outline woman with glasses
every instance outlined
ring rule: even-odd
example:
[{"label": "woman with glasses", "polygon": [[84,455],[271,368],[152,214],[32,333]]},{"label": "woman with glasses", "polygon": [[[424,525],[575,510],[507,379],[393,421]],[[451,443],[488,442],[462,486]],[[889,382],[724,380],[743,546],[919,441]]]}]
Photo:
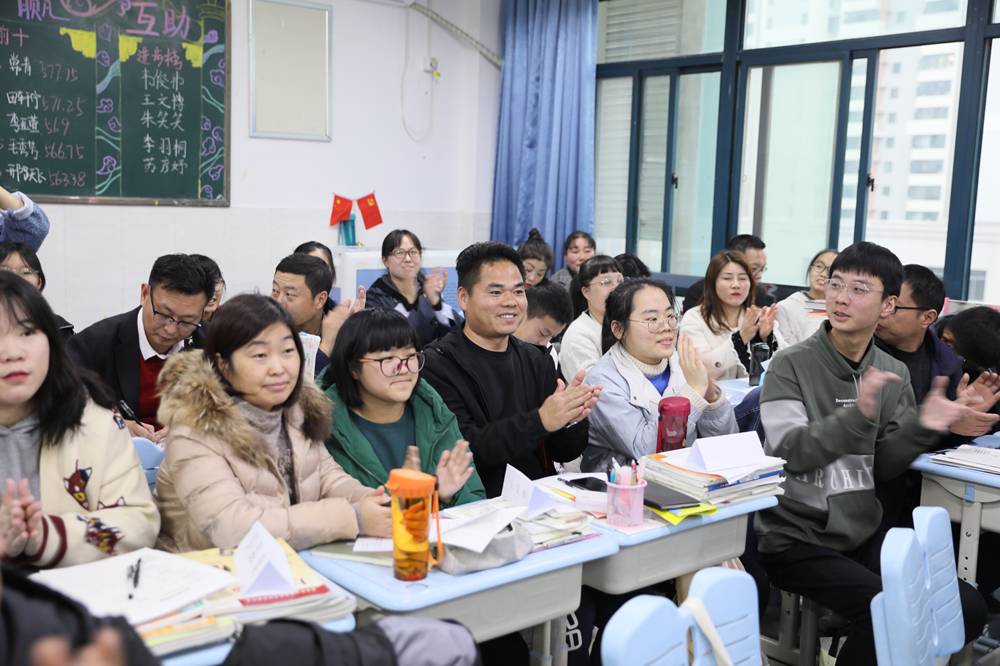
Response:
[{"label": "woman with glasses", "polygon": [[696,305],[684,313],[680,331],[690,336],[710,374],[716,381],[747,377],[750,364],[750,349],[753,344],[766,343],[772,353],[786,346],[776,323],[777,305],[760,308],[753,304],[757,288],[752,268],[744,253],[727,250],[713,256],[706,271],[704,292]]},{"label": "woman with glasses", "polygon": [[[14,273],[20,276],[41,292],[45,290],[46,279],[36,252],[28,245],[20,242],[5,241],[0,243],[0,269]],[[74,334],[74,326],[59,315],[55,315],[60,333],[66,340]]]},{"label": "woman with glasses", "polygon": [[433,388],[418,376],[424,364],[424,355],[417,351],[416,332],[404,316],[393,310],[380,308],[361,312],[349,318],[342,328],[333,349],[329,369],[320,378],[320,384],[333,405],[334,432],[327,442],[329,453],[353,477],[371,488],[387,483],[389,470],[400,468],[416,469],[438,477],[440,500],[447,505],[461,504],[485,498],[484,488],[472,464],[472,455],[459,430],[456,418]]},{"label": "woman with glasses", "polygon": [[635,278],[616,288],[607,299],[602,335],[603,356],[587,375],[587,381],[603,384],[602,395],[590,414],[589,446],[584,451],[581,469],[585,471],[606,471],[613,457],[621,465],[655,452],[658,426],[658,404],[663,397],[680,396],[691,401],[691,413],[688,420],[687,445],[691,445],[698,436],[711,436],[735,433],[737,429],[733,409],[722,390],[709,375],[692,340],[679,334],[672,289],[661,281],[649,278]]},{"label": "woman with glasses", "polygon": [[601,357],[601,333],[605,310],[605,302],[608,296],[623,280],[621,267],[617,260],[607,255],[597,255],[583,262],[569,288],[576,318],[564,332],[559,353],[560,371],[564,377],[573,378],[580,370],[589,371]]},{"label": "woman with glasses", "polygon": [[302,377],[303,349],[289,312],[271,297],[245,293],[234,298],[219,310],[208,330],[204,350],[177,354],[169,358],[159,378],[161,395],[158,419],[169,428],[165,457],[159,469],[154,496],[162,516],[159,547],[176,552],[237,546],[257,520],[275,537],[282,537],[296,550],[341,539],[353,539],[362,534],[391,537],[391,509],[381,488],[374,492],[346,474],[328,453],[323,443],[331,431],[330,404],[315,385]]},{"label": "woman with glasses", "polygon": [[418,334],[418,350],[431,341],[460,327],[463,321],[461,315],[445,302],[442,295],[447,283],[448,271],[436,268],[428,275],[421,271],[422,247],[418,238],[409,230],[401,229],[390,232],[385,238],[382,245],[382,262],[388,272],[373,283],[367,293],[366,308],[393,308],[408,318]]},{"label": "woman with glasses", "polygon": [[829,276],[830,266],[839,252],[833,249],[824,249],[814,256],[807,270],[809,289],[796,292],[779,303],[779,308],[776,317],[782,336],[788,345],[794,345],[812,335],[827,318],[824,285]]}]

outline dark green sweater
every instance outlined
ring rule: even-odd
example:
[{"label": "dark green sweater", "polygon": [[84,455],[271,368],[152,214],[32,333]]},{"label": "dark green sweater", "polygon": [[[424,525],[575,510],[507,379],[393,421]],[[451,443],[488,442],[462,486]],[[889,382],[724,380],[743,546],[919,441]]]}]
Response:
[{"label": "dark green sweater", "polygon": [[[761,553],[776,553],[801,543],[829,547],[842,552],[856,548],[873,535],[880,522],[882,509],[875,495],[874,482],[896,478],[920,454],[930,449],[938,439],[938,434],[920,425],[906,366],[870,344],[856,371],[836,349],[829,338],[830,322],[826,322],[811,338],[777,353],[769,366],[761,393],[761,418],[766,433],[765,452],[786,459],[784,495],[778,498],[778,506],[756,514],[755,525]],[[871,367],[900,375],[901,381],[884,384],[874,421],[865,417],[856,405],[864,371]]]},{"label": "dark green sweater", "polygon": [[[318,381],[333,404],[333,432],[326,445],[333,458],[343,467],[346,472],[366,486],[375,488],[388,482],[388,472],[381,463],[368,441],[350,418],[348,410],[342,401],[334,384],[327,385],[329,373],[324,373]],[[409,401],[415,420],[415,441],[420,453],[422,471],[434,475],[442,451],[453,449],[457,440],[463,439],[455,417],[434,389],[421,379],[417,383]],[[476,471],[456,494],[451,502],[452,506],[485,499],[487,494]]]}]

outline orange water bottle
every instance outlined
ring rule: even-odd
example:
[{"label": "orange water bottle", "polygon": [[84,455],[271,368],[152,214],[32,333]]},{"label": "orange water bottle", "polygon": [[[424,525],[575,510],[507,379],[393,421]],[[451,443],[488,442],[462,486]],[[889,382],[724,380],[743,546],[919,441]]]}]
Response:
[{"label": "orange water bottle", "polygon": [[[431,513],[438,514],[438,497],[436,489],[436,477],[419,471],[406,469],[393,469],[390,473],[386,488],[392,496],[394,574],[397,579],[409,581],[421,580],[427,576],[429,567],[438,563],[431,555],[428,535]],[[443,548],[440,539],[440,528],[438,515],[438,538],[439,548]]]}]

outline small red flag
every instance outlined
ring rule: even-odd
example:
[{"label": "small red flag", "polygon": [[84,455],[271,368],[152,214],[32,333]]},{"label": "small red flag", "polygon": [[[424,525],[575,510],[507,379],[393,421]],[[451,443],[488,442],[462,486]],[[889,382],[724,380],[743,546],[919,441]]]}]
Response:
[{"label": "small red flag", "polygon": [[335,195],[330,221],[330,226],[334,226],[340,222],[349,219],[351,210],[353,205],[353,201]]},{"label": "small red flag", "polygon": [[358,207],[362,215],[366,229],[369,229],[382,223],[382,218],[373,192],[372,194],[357,200]]}]

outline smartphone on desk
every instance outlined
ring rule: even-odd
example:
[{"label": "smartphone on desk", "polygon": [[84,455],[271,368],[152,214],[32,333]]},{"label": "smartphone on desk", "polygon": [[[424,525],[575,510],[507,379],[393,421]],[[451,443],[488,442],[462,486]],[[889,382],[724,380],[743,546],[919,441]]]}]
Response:
[{"label": "smartphone on desk", "polygon": [[607,492],[607,482],[603,479],[592,477],[588,477],[569,479],[558,477],[560,481],[576,488],[596,492]]},{"label": "smartphone on desk", "polygon": [[653,482],[647,479],[647,483],[644,493],[644,505],[661,510],[672,510],[696,507],[701,503],[698,500],[681,492]]}]

